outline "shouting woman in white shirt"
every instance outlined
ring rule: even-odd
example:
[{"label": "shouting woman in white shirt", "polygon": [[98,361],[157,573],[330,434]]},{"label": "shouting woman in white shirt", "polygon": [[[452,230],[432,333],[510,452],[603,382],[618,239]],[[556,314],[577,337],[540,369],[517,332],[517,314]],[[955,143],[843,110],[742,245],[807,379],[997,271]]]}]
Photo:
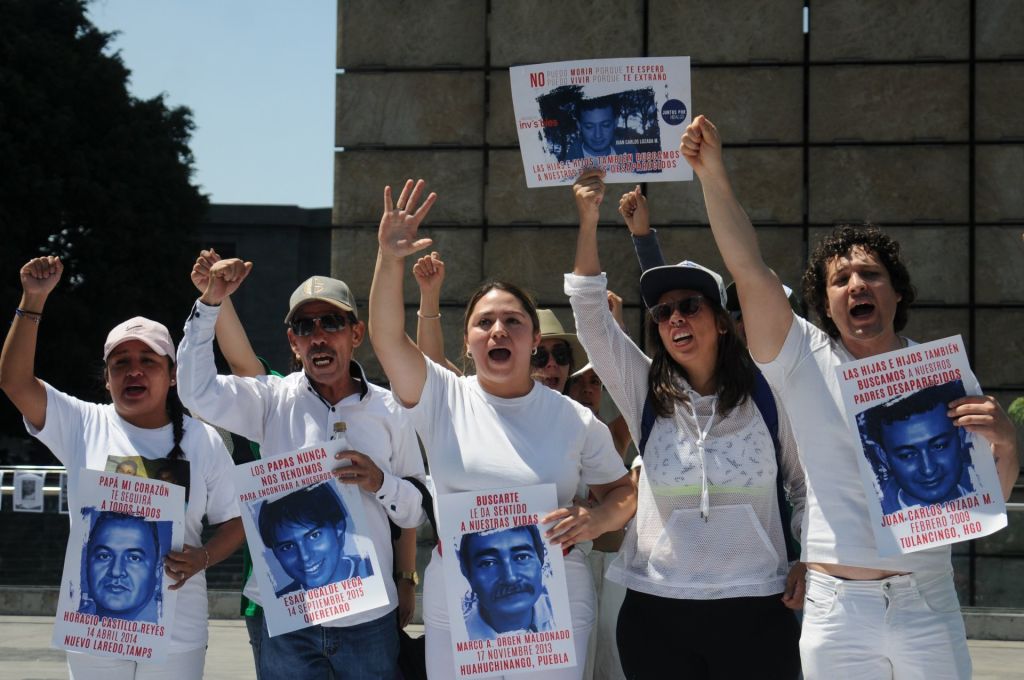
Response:
[{"label": "shouting woman in white shirt", "polygon": [[[411,410],[417,430],[423,440],[436,490],[442,494],[548,483],[555,483],[560,507],[541,519],[553,543],[568,551],[565,562],[578,660],[584,658],[587,640],[595,617],[595,593],[585,558],[571,546],[623,526],[635,510],[635,491],[615,451],[607,428],[586,408],[532,380],[530,356],[541,340],[535,303],[515,285],[493,282],[483,286],[471,297],[465,313],[465,344],[477,375],[463,378],[427,359],[407,335],[404,326],[403,283],[406,257],[430,245],[430,239],[417,239],[417,229],[437,197],[431,193],[420,205],[425,183],[408,180],[394,205],[390,187],[385,189],[385,207],[379,230],[379,253],[370,300],[370,333],[372,344],[398,398]],[[425,575],[424,600],[428,674],[434,678],[453,677],[455,672],[441,557],[435,550]],[[590,509],[571,503],[580,479],[590,485],[599,503]],[[539,678],[580,678],[581,667],[532,674]]]}]

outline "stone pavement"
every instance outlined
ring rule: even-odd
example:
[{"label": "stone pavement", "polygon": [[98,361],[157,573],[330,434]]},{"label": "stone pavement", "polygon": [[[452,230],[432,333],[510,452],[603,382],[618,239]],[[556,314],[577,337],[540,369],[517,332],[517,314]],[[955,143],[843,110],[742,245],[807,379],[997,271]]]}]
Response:
[{"label": "stone pavement", "polygon": [[[67,678],[64,653],[49,646],[52,629],[53,617],[26,616],[0,616],[0,680],[58,680]],[[245,625],[241,620],[210,620],[210,646],[207,654],[205,680],[250,680],[255,678]],[[973,680],[1007,680],[1021,678],[1024,667],[1024,642],[1013,642],[969,640],[974,666]],[[422,633],[422,626],[409,626],[409,633],[416,636]]]}]

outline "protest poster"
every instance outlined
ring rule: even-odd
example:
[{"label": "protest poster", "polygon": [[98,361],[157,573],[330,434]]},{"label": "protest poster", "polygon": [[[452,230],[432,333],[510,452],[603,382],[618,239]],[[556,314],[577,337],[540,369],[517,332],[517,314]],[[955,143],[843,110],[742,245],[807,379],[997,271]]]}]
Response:
[{"label": "protest poster", "polygon": [[546,540],[539,519],[558,507],[555,484],[443,495],[439,497],[440,533],[456,678],[471,678],[570,667],[577,665],[562,550]]},{"label": "protest poster", "polygon": [[184,536],[184,490],[179,486],[159,481],[94,470],[81,470],[76,492],[81,503],[81,521],[73,521],[67,546],[52,645],[66,650],[138,661],[160,661],[166,658],[175,611],[176,592],[168,589],[173,582],[164,574],[164,558],[169,550],[181,550]]},{"label": "protest poster", "polygon": [[691,118],[689,57],[655,57],[558,62],[511,67],[510,74],[512,96],[521,153],[528,188],[571,184],[587,167],[600,167],[606,171],[605,183],[627,182],[692,181],[692,171],[679,151],[680,138]]},{"label": "protest poster", "polygon": [[982,394],[980,385],[971,370],[960,335],[842,364],[836,370],[851,429],[863,454],[858,460],[879,553],[883,556],[917,551],[985,536],[1007,526],[1005,504],[988,441],[955,425],[947,415],[949,402],[964,396]]},{"label": "protest poster", "polygon": [[15,471],[13,477],[13,510],[19,512],[34,512],[39,513],[43,512],[44,478],[41,474]]},{"label": "protest poster", "polygon": [[361,493],[358,487],[340,484],[331,471],[340,464],[335,461],[335,453],[349,448],[345,439],[325,442],[291,452],[235,466],[234,481],[242,510],[241,514],[269,634],[273,636],[341,618],[388,604],[388,596],[382,573],[373,543],[366,532]]}]

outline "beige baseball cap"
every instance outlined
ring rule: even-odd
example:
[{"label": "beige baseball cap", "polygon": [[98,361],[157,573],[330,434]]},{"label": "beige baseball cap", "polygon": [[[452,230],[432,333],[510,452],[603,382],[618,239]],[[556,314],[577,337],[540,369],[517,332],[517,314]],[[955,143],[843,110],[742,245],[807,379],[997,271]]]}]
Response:
[{"label": "beige baseball cap", "polygon": [[346,283],[337,279],[323,276],[312,276],[298,286],[291,296],[289,302],[289,311],[284,320],[286,324],[290,323],[297,309],[302,305],[311,301],[321,301],[326,302],[346,312],[350,312],[358,317],[357,307],[351,292]]},{"label": "beige baseball cap", "polygon": [[121,323],[109,332],[104,345],[103,356],[104,361],[119,344],[129,340],[138,340],[142,342],[159,355],[174,357],[175,348],[168,330],[163,324],[143,317],[138,316]]}]

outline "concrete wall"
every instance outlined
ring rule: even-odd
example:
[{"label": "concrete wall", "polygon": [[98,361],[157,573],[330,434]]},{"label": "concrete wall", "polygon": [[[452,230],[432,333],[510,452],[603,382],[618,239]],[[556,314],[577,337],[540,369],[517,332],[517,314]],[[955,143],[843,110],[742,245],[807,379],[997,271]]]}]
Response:
[{"label": "concrete wall", "polygon": [[[722,130],[737,192],[759,230],[769,261],[790,284],[798,281],[809,246],[835,223],[872,221],[886,227],[902,240],[921,298],[906,332],[921,341],[957,332],[964,334],[982,383],[1006,402],[1024,392],[1024,337],[1024,266],[1024,122],[1017,105],[1024,93],[1024,3],[1008,1],[976,2],[973,36],[970,0],[814,1],[805,35],[801,0],[709,2],[701,0],[571,0],[555,3],[536,0],[444,1],[414,4],[397,0],[341,0],[339,6],[334,226],[331,268],[365,299],[371,278],[382,185],[422,175],[441,196],[427,227],[450,267],[443,308],[449,353],[459,353],[461,305],[474,285],[487,276],[508,277],[533,289],[542,304],[567,311],[559,275],[572,264],[575,212],[568,188],[526,189],[513,121],[507,66],[562,59],[683,54],[692,57],[693,112],[708,114]],[[709,237],[699,182],[648,185],[654,215],[669,259],[695,258],[721,270],[722,264]],[[640,333],[637,267],[610,200],[602,233],[602,259],[614,289],[627,299],[633,332]],[[413,309],[417,293],[410,275],[406,300]],[[380,373],[365,347],[363,360]],[[613,186],[612,197],[627,187]]]},{"label": "concrete wall", "polygon": [[[339,0],[336,153],[332,269],[365,300],[371,281],[382,185],[422,176],[441,197],[426,227],[448,265],[442,317],[449,357],[460,354],[462,305],[473,287],[486,277],[506,277],[527,286],[565,321],[572,320],[560,283],[574,256],[575,212],[569,188],[526,189],[517,145],[507,71],[509,65],[581,58],[688,55],[692,58],[692,109],[717,122],[727,143],[726,157],[738,195],[756,225],[767,260],[790,285],[798,283],[810,246],[836,223],[873,221],[900,239],[920,294],[906,334],[921,341],[962,333],[982,384],[1007,404],[1024,389],[1024,119],[1018,108],[1024,96],[1024,3],[1012,0],[813,1],[805,34],[802,0],[562,0],[440,0],[425,4],[393,0]],[[688,257],[725,271],[709,234],[699,182],[647,185],[654,219],[669,260]],[[1024,544],[1014,530],[976,544],[977,604],[1020,602]],[[639,270],[612,200],[604,211],[599,247],[613,289],[625,298],[630,330],[640,337]],[[410,273],[405,287],[410,332],[418,293]],[[964,547],[956,558],[965,595],[971,558]],[[380,370],[365,347],[361,358],[377,376]],[[611,197],[630,187],[612,186]]]}]

